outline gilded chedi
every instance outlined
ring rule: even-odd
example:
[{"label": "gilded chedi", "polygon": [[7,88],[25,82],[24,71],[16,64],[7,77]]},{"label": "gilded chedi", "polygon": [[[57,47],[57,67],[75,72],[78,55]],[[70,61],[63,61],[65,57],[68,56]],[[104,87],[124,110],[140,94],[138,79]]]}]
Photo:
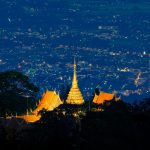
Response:
[{"label": "gilded chedi", "polygon": [[84,103],[84,100],[80,90],[78,86],[77,76],[76,71],[76,62],[74,58],[74,72],[73,77],[72,86],[68,95],[66,102],[68,104],[73,104],[80,105]]}]

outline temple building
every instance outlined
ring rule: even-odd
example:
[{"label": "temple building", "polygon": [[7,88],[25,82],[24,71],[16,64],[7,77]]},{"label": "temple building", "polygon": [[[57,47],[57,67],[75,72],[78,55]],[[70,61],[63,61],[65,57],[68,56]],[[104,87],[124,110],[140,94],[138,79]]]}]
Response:
[{"label": "temple building", "polygon": [[48,90],[43,94],[42,98],[39,102],[39,104],[38,104],[36,109],[29,113],[28,112],[27,110],[27,114],[22,116],[16,116],[16,118],[21,118],[25,120],[27,122],[35,122],[39,120],[40,120],[41,116],[39,113],[40,111],[44,109],[44,110],[48,111],[52,111],[60,105],[64,103],[60,100],[60,99],[59,95],[54,91],[48,91]]},{"label": "temple building", "polygon": [[16,118],[19,118],[25,120],[25,122],[29,122],[32,123],[37,121],[40,120],[41,116],[42,115],[29,114],[21,116],[16,116]]},{"label": "temple building", "polygon": [[74,72],[73,77],[72,86],[68,95],[66,102],[68,104],[73,104],[80,105],[84,103],[84,100],[80,90],[78,86],[77,76],[76,71],[76,62],[74,58]]},{"label": "temple building", "polygon": [[45,109],[47,111],[52,111],[60,105],[63,104],[63,103],[60,98],[58,94],[57,95],[55,91],[48,91],[48,90],[43,94],[42,98],[37,107],[32,113],[35,114],[39,114],[37,113],[43,109]]},{"label": "temple building", "polygon": [[108,93],[101,91],[99,95],[97,95],[95,94],[93,101],[93,103],[98,104],[102,104],[106,101],[113,101],[111,100],[119,101],[120,99],[115,96],[115,94]]}]

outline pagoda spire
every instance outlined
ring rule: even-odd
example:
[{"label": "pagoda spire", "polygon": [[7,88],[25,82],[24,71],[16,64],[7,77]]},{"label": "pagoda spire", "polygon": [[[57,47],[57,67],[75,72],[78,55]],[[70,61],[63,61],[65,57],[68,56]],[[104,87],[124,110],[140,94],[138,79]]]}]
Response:
[{"label": "pagoda spire", "polygon": [[72,85],[75,89],[76,88],[78,87],[77,75],[76,72],[76,60],[74,56],[74,71]]},{"label": "pagoda spire", "polygon": [[80,90],[78,86],[78,83],[76,69],[76,60],[74,57],[74,71],[73,75],[72,86],[68,95],[66,103],[67,102],[69,104],[75,104],[79,105],[84,103],[84,102],[81,91]]}]

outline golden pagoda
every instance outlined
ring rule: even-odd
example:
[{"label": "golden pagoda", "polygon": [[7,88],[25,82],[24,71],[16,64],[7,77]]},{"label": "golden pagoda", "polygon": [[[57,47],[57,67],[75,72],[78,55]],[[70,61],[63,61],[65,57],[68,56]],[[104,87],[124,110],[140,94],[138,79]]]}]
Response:
[{"label": "golden pagoda", "polygon": [[76,72],[76,62],[74,58],[74,72],[73,77],[72,86],[68,95],[67,100],[66,99],[67,104],[75,104],[80,105],[84,103],[84,100],[80,90],[78,86],[78,84]]}]

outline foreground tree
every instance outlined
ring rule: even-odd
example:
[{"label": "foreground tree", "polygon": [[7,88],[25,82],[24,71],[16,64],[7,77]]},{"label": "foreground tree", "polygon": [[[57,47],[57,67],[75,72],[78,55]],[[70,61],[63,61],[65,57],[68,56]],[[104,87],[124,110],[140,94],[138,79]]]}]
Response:
[{"label": "foreground tree", "polygon": [[9,114],[11,113],[15,114],[16,112],[20,114],[26,111],[26,109],[32,107],[32,106],[35,102],[36,97],[37,93],[39,90],[40,89],[33,84],[29,82],[29,78],[25,75],[22,74],[22,73],[14,71],[8,71],[6,72],[1,72],[0,75],[0,114],[1,116],[5,116],[6,112]]}]

